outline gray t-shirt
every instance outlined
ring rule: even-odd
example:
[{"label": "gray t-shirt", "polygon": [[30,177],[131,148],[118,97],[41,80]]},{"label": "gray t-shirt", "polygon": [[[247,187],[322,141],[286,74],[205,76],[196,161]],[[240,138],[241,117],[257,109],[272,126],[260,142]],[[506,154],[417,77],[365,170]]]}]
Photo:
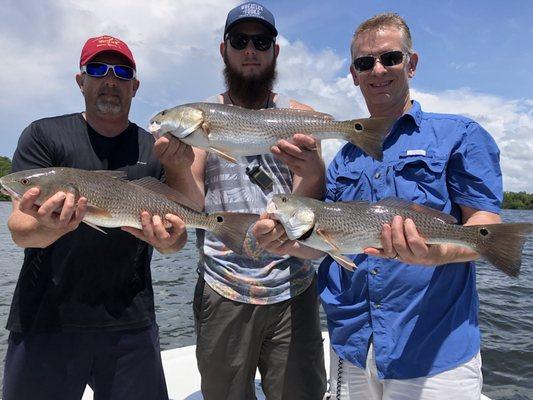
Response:
[{"label": "gray t-shirt", "polygon": [[[200,230],[197,233],[197,245],[200,254],[199,267],[201,273],[209,286],[223,297],[236,301],[253,304],[272,304],[286,300],[303,292],[311,284],[315,271],[310,261],[288,256],[281,257],[262,250],[257,244],[250,232],[244,244],[244,252],[241,256],[229,250],[211,233]],[[278,193],[290,193],[292,189],[292,175],[288,167],[271,154],[265,154],[238,158],[239,164],[233,164],[212,153],[208,153],[207,157],[204,182],[205,188],[205,211],[209,213],[221,211],[261,213],[265,211],[267,203],[272,195]],[[246,172],[246,166],[258,164],[266,171],[273,181],[271,190],[264,190],[250,180]],[[288,97],[277,95],[272,106],[278,108],[288,108],[290,104]],[[220,94],[205,101],[219,104],[225,102]]]}]

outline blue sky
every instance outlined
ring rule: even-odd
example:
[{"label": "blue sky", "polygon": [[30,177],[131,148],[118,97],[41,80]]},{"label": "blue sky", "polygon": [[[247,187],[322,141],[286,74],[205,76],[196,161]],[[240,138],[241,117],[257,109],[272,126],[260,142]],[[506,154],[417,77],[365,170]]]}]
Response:
[{"label": "blue sky", "polygon": [[530,70],[533,60],[533,2],[527,0],[521,1],[467,0],[419,1],[404,0],[400,1],[346,1],[342,0],[324,1],[282,1],[275,0],[263,2],[273,9],[278,17],[280,31],[292,40],[302,40],[313,50],[330,47],[340,54],[346,54],[351,37],[358,23],[380,12],[397,12],[404,18],[410,27],[415,49],[421,54],[421,63],[414,83],[418,89],[439,91],[462,87],[469,87],[476,91],[491,93],[508,98],[521,98],[533,93],[533,75]]},{"label": "blue sky", "polygon": [[[528,179],[533,168],[533,75],[530,71],[533,60],[533,1],[340,1],[295,1],[267,0],[262,3],[276,15],[280,47],[278,90],[340,119],[367,116],[364,101],[348,75],[350,38],[357,24],[377,13],[392,11],[401,14],[410,25],[415,49],[421,56],[415,78],[411,81],[412,97],[421,101],[423,108],[429,111],[465,114],[481,123],[494,137],[501,148],[505,190],[533,192],[533,180]],[[33,120],[43,117],[81,111],[84,103],[74,80],[82,45],[88,37],[106,34],[118,36],[130,44],[137,61],[141,87],[132,105],[131,120],[146,128],[150,116],[164,108],[187,102],[201,100],[224,89],[220,71],[222,66],[218,50],[227,11],[240,2],[231,0],[28,0],[22,2],[4,0],[0,9],[0,48],[3,58],[0,68],[0,123],[0,154],[11,157],[21,131]],[[327,141],[322,145],[327,159],[331,158],[339,146],[339,142]]]}]

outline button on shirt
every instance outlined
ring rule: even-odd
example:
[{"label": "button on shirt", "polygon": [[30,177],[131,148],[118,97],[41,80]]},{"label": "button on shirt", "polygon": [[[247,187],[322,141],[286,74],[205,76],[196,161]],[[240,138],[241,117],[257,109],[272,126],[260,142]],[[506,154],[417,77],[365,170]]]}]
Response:
[{"label": "button on shirt", "polygon": [[[324,259],[319,270],[319,288],[328,323],[331,346],[340,357],[360,367],[365,368],[368,345],[373,340],[378,374],[381,379],[404,379],[433,375],[465,363],[479,351],[478,303],[474,263],[456,263],[435,267],[408,265],[397,261],[358,254],[351,256],[358,268],[352,273],[341,267],[329,256]],[[413,101],[411,109],[397,121],[384,143],[384,160],[380,162],[373,159],[351,144],[344,145],[328,168],[326,202],[364,200],[372,203],[391,196],[413,201],[453,215],[461,222],[460,205],[499,214],[503,196],[498,148],[491,136],[477,123],[462,116],[427,113],[422,111],[419,103]]]}]

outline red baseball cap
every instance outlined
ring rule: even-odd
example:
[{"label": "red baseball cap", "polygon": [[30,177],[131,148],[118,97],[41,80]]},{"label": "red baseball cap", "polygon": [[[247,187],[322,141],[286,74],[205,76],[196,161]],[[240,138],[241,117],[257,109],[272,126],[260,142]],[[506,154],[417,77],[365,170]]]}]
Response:
[{"label": "red baseball cap", "polygon": [[131,52],[126,43],[114,37],[107,35],[94,37],[87,40],[84,46],[83,46],[80,58],[80,67],[86,64],[98,54],[107,51],[115,52],[122,55],[127,58],[133,68],[136,69],[135,61]]}]

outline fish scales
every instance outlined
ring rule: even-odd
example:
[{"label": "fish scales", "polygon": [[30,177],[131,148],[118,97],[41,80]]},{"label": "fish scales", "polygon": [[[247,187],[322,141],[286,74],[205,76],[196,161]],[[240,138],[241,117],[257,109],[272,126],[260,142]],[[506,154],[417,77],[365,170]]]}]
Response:
[{"label": "fish scales", "polygon": [[207,228],[207,222],[204,215],[167,199],[132,182],[119,179],[109,179],[105,174],[88,171],[63,168],[62,171],[65,175],[65,180],[68,184],[62,189],[68,191],[70,185],[82,196],[87,198],[90,205],[109,211],[112,215],[113,219],[101,217],[97,214],[88,216],[88,221],[104,227],[130,226],[140,229],[142,228],[139,218],[141,211],[147,211],[153,215],[163,216],[169,213],[177,215],[188,224],[201,228]]},{"label": "fish scales", "polygon": [[315,208],[316,218],[315,230],[320,229],[331,234],[341,251],[355,253],[360,253],[366,247],[381,248],[381,227],[385,224],[390,224],[396,214],[413,220],[420,234],[427,239],[427,243],[464,243],[465,235],[463,227],[447,223],[435,217],[399,208],[374,205],[370,205],[366,203],[325,203],[324,207]]},{"label": "fish scales", "polygon": [[327,139],[329,133],[333,137],[338,137],[337,131],[348,133],[353,129],[351,125],[337,121],[332,121],[323,117],[309,115],[292,111],[286,112],[282,109],[274,109],[254,110],[239,108],[239,112],[234,112],[225,105],[213,103],[197,103],[193,105],[204,112],[206,122],[210,125],[209,130],[225,136],[230,139],[245,144],[255,140],[262,140],[274,145],[280,139],[289,139],[296,133],[304,132],[317,134],[322,133],[317,139]]}]

